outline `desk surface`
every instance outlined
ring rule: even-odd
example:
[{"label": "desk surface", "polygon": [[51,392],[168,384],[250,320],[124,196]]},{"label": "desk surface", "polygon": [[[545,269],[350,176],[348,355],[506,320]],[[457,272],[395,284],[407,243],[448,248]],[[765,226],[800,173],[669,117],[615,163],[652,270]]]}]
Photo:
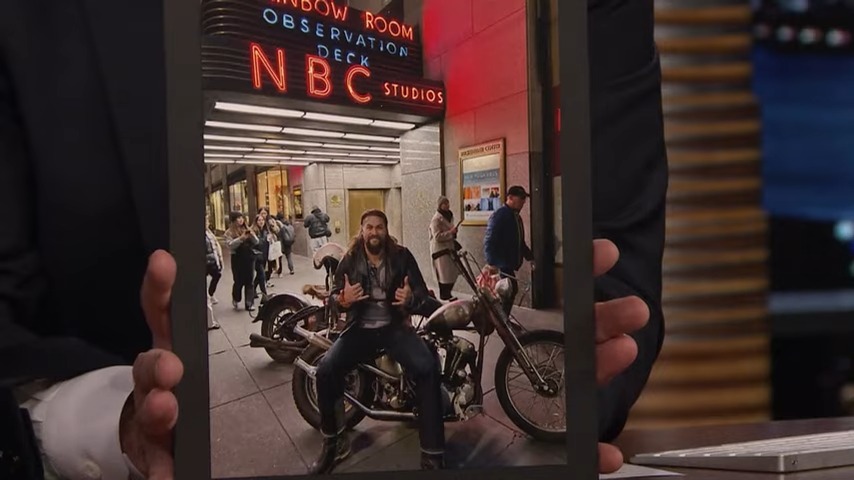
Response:
[{"label": "desk surface", "polygon": [[[829,432],[854,429],[854,417],[841,418],[784,421],[755,424],[691,427],[672,429],[650,430],[626,430],[618,439],[616,443],[622,450],[627,461],[635,454],[677,449],[702,447],[726,443],[759,440],[787,436]],[[695,480],[854,480],[854,466],[841,468],[816,470],[782,475],[778,474],[664,467],[665,466],[650,466],[654,468],[682,473],[685,477],[647,477],[651,478],[661,478]]]}]

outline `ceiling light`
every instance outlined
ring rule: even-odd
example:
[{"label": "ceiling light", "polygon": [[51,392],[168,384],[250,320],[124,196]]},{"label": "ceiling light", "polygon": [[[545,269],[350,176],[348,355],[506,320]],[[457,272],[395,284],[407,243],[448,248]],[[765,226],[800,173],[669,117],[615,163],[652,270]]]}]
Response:
[{"label": "ceiling light", "polygon": [[246,155],[242,158],[250,159],[271,160],[281,161],[279,160],[288,160],[292,158],[288,156],[259,155]]},{"label": "ceiling light", "polygon": [[204,163],[209,164],[234,164],[235,162],[234,160],[214,159],[205,158]]},{"label": "ceiling light", "polygon": [[280,161],[264,160],[240,160],[235,162],[238,164],[251,165],[278,165]]},{"label": "ceiling light", "polygon": [[341,149],[350,150],[368,150],[371,148],[367,146],[356,145],[336,144],[329,144],[327,143],[322,145],[322,147],[327,148]]},{"label": "ceiling light", "polygon": [[393,152],[397,153],[401,150],[399,148],[383,147],[373,147],[373,146],[369,148],[372,151]]},{"label": "ceiling light", "polygon": [[309,112],[305,114],[304,118],[308,120],[313,120],[348,124],[359,125],[371,125],[373,121],[371,119],[329,114]]},{"label": "ceiling light", "polygon": [[335,132],[329,131],[308,129],[298,128],[291,128],[287,127],[282,129],[282,133],[295,135],[316,136],[320,137],[337,138],[341,138],[345,137],[345,134],[341,132]]},{"label": "ceiling light", "polygon": [[242,156],[243,155],[237,154],[205,154],[205,158],[241,158]]},{"label": "ceiling light", "polygon": [[321,158],[293,157],[292,160],[308,162],[332,162],[332,158]]},{"label": "ceiling light", "polygon": [[385,155],[371,154],[365,154],[355,153],[350,155],[351,157],[368,158],[383,158],[384,156]]},{"label": "ceiling light", "polygon": [[218,128],[235,129],[277,133],[281,131],[281,127],[277,126],[254,124],[249,124],[213,121],[207,121],[205,124],[206,127]]},{"label": "ceiling light", "polygon": [[213,135],[205,134],[204,137],[205,140],[218,141],[238,142],[255,143],[265,143],[266,139],[255,137],[241,137],[229,136]]},{"label": "ceiling light", "polygon": [[394,137],[383,136],[369,135],[350,133],[344,134],[344,138],[349,139],[359,140],[372,141],[391,142],[396,141]]},{"label": "ceiling light", "polygon": [[253,148],[254,153],[261,153],[284,154],[303,154],[306,152],[302,150],[275,149],[259,148]]},{"label": "ceiling light", "polygon": [[205,145],[204,148],[206,150],[229,151],[247,152],[251,152],[253,149],[250,147],[241,147],[219,146]]},{"label": "ceiling light", "polygon": [[362,160],[346,159],[333,159],[332,163],[336,163],[357,164],[362,164],[366,163]]},{"label": "ceiling light", "polygon": [[253,114],[292,118],[299,118],[303,116],[304,112],[296,110],[276,108],[225,102],[216,102],[215,109],[225,111]]},{"label": "ceiling light", "polygon": [[270,144],[283,145],[299,146],[314,147],[320,147],[324,144],[316,142],[297,141],[287,140],[278,140],[270,139],[266,142]]},{"label": "ceiling light", "polygon": [[352,155],[348,153],[330,152],[317,152],[307,151],[304,153],[308,155],[331,156],[349,156]]},{"label": "ceiling light", "polygon": [[371,124],[371,126],[383,128],[397,129],[404,130],[410,130],[416,127],[416,125],[411,123],[402,122],[398,122],[379,120],[374,120]]},{"label": "ceiling light", "polygon": [[383,157],[385,158],[392,159],[400,159],[400,155],[384,155]]}]

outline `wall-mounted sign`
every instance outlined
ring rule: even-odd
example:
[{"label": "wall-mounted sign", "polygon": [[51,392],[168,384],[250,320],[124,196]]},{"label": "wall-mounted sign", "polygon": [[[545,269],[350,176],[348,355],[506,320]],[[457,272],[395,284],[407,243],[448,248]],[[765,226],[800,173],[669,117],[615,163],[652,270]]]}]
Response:
[{"label": "wall-mounted sign", "polygon": [[395,19],[355,9],[333,0],[202,0],[203,42],[203,73],[206,89],[280,95],[295,99],[319,101],[435,117],[443,114],[446,100],[442,83],[423,79],[422,54],[418,28]]},{"label": "wall-mounted sign", "polygon": [[490,216],[502,205],[505,191],[505,145],[504,138],[459,149],[460,191],[462,225],[486,225]]}]

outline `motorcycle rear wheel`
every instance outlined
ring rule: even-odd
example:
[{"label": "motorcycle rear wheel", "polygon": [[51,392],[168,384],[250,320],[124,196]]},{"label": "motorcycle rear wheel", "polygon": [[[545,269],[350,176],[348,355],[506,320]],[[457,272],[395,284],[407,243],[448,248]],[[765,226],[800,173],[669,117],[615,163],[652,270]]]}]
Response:
[{"label": "motorcycle rear wheel", "polygon": [[[292,331],[296,325],[289,320],[294,314],[311,305],[294,296],[288,295],[278,295],[271,298],[258,314],[264,316],[261,320],[261,335],[276,340],[297,341],[304,340]],[[292,363],[300,352],[292,350],[284,350],[269,348],[265,348],[268,355],[277,363]],[[280,334],[275,334],[282,324],[286,326],[280,330]]]},{"label": "motorcycle rear wheel", "polygon": [[[315,429],[320,430],[320,414],[317,404],[315,381],[302,368],[296,367],[292,379],[292,388],[293,398],[298,411],[305,421]],[[355,390],[349,384],[347,390],[364,405],[370,405],[373,398],[369,375],[365,372],[357,369],[348,374],[347,380],[356,383]],[[345,399],[344,403],[345,407],[344,420],[345,428],[352,429],[366,417],[365,413]],[[305,362],[316,368],[327,351],[316,346],[312,345],[302,352],[300,356]]]},{"label": "motorcycle rear wheel", "polygon": [[544,377],[554,379],[560,378],[554,382],[559,383],[559,390],[556,396],[551,398],[539,395],[552,405],[555,401],[562,407],[563,423],[563,428],[547,429],[535,424],[518,410],[511,396],[509,381],[511,367],[516,371],[517,383],[526,384],[533,392],[533,387],[525,376],[509,348],[505,347],[500,354],[495,367],[495,389],[500,405],[511,421],[523,431],[535,439],[548,442],[565,442],[566,431],[565,398],[565,377],[563,373],[565,344],[563,332],[544,330],[527,332],[517,338],[525,351],[529,351],[530,346],[545,345],[552,347],[553,351],[560,351],[558,363],[559,367],[555,368],[547,366],[537,365],[538,359],[528,353],[529,357]]}]

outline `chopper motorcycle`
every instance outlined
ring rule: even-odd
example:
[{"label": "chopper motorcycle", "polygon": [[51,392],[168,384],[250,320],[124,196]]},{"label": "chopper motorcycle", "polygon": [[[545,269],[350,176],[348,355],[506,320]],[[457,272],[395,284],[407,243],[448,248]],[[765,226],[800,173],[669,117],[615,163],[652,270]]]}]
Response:
[{"label": "chopper motorcycle", "polygon": [[[513,423],[534,439],[551,442],[564,442],[566,430],[564,371],[564,334],[558,331],[544,330],[529,331],[502,310],[501,299],[513,295],[510,283],[506,278],[498,280],[492,287],[479,282],[472,269],[473,257],[459,247],[436,252],[433,259],[449,254],[474,293],[470,299],[457,300],[440,306],[414,327],[435,357],[440,370],[443,408],[445,422],[465,421],[482,412],[485,392],[482,385],[487,340],[494,332],[504,345],[496,364],[494,374],[496,396],[502,409]],[[402,366],[380,349],[373,360],[360,364],[345,377],[344,424],[351,430],[366,417],[381,421],[415,421],[417,414],[414,386]],[[320,362],[339,334],[335,327],[321,330],[295,325],[292,331],[310,345],[296,357],[292,388],[296,406],[303,419],[315,429],[321,428],[316,392],[315,373]]]}]

